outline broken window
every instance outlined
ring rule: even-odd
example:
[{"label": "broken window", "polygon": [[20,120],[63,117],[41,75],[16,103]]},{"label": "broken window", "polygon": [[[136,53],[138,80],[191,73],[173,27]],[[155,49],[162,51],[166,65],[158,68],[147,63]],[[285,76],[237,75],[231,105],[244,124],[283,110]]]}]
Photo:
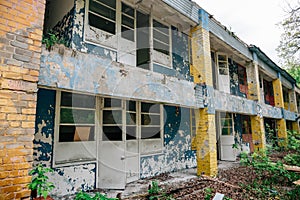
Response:
[{"label": "broken window", "polygon": [[227,56],[225,55],[218,54],[217,59],[218,57],[218,62],[219,74],[222,75],[229,75],[228,60]]},{"label": "broken window", "polygon": [[116,34],[116,0],[111,0],[107,1],[103,0],[90,0],[89,3],[88,19],[89,25],[90,25],[97,28],[112,34]]},{"label": "broken window", "polygon": [[170,51],[170,38],[169,27],[161,23],[156,20],[153,20],[153,49],[167,55],[169,55]]},{"label": "broken window", "polygon": [[95,97],[93,96],[77,94],[74,94],[66,92],[62,92],[61,95],[60,107],[59,134],[59,142],[63,142],[86,141],[94,141],[95,117]]},{"label": "broken window", "polygon": [[81,162],[88,162],[92,161],[96,159],[96,133],[95,129],[96,125],[96,97],[92,95],[78,94],[74,93],[57,91],[56,104],[55,132],[54,135],[54,151],[53,156],[54,162],[54,166],[63,165],[68,163]]},{"label": "broken window", "polygon": [[131,41],[134,41],[134,36],[135,18],[135,10],[129,6],[125,4],[122,1],[122,5],[121,16],[122,17],[121,24],[121,35],[122,37]]}]

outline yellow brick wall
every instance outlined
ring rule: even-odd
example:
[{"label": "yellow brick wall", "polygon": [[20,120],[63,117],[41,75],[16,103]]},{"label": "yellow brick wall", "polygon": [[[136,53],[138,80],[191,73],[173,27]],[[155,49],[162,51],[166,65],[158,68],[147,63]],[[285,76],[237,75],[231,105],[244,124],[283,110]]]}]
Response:
[{"label": "yellow brick wall", "polygon": [[29,199],[30,191],[26,188],[31,179],[27,172],[32,168],[33,151],[33,142],[34,134],[37,84],[40,65],[41,45],[43,21],[45,8],[45,0],[1,0],[0,3],[0,97],[0,200],[5,199]]},{"label": "yellow brick wall", "polygon": [[282,85],[280,79],[276,79],[272,81],[273,85],[274,95],[275,106],[277,107],[284,108],[284,104],[283,95]]},{"label": "yellow brick wall", "polygon": [[264,124],[263,119],[258,116],[250,116],[251,122],[252,137],[254,148],[255,151],[259,151],[265,149],[265,137]]},{"label": "yellow brick wall", "polygon": [[[216,134],[215,115],[207,113],[207,108],[199,109],[199,115],[196,119],[197,126],[196,137],[197,163],[197,175],[206,174],[204,175],[215,176],[217,173],[217,155],[216,138]],[[204,84],[208,86],[213,86],[213,77],[211,63],[209,32],[200,26],[197,26],[191,30],[192,56],[192,62],[191,71],[194,78],[194,82],[197,83]]]},{"label": "yellow brick wall", "polygon": [[[274,96],[275,106],[281,108],[285,108],[285,106],[283,96],[282,84],[280,79],[279,78],[275,80],[273,80]],[[277,132],[278,138],[282,139],[280,140],[279,145],[286,145],[287,143],[287,132],[286,123],[285,119],[278,119],[280,120],[276,120],[277,128]]]}]

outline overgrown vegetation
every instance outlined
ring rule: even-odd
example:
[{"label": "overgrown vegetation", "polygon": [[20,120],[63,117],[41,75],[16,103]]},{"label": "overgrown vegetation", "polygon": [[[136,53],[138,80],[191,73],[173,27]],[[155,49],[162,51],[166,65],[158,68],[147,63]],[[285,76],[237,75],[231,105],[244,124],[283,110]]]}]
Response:
[{"label": "overgrown vegetation", "polygon": [[118,200],[118,198],[109,198],[104,194],[98,193],[100,192],[94,193],[96,194],[92,196],[92,195],[87,193],[83,191],[80,191],[80,192],[76,194],[75,199],[76,200]]},{"label": "overgrown vegetation", "polygon": [[[299,166],[300,162],[300,139],[296,132],[288,131],[288,141],[287,145],[283,148],[276,148],[277,144],[271,144],[269,149],[260,152],[254,153],[250,156],[244,153],[241,154],[241,164],[251,167],[255,170],[256,176],[257,174],[255,181],[246,185],[242,185],[245,189],[255,194],[256,197],[262,199],[267,198],[295,199],[295,197],[300,194],[300,187],[294,185],[293,182],[300,179],[300,174],[286,170],[286,169],[282,161],[272,161],[269,156],[270,152],[274,153],[274,146],[277,151],[294,152],[291,154],[287,154],[284,158],[285,164],[295,165]],[[282,190],[282,186],[290,189],[288,190]]]}]

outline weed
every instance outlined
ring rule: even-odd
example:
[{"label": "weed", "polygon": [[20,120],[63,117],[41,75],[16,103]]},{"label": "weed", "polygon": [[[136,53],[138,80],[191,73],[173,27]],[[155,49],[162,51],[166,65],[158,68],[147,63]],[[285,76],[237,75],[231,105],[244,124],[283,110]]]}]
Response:
[{"label": "weed", "polygon": [[105,195],[98,192],[94,194],[96,195],[92,196],[89,194],[85,192],[81,191],[80,192],[76,194],[75,199],[76,200],[118,200],[118,198],[109,198]]},{"label": "weed", "polygon": [[31,182],[28,186],[28,188],[34,191],[36,190],[38,197],[39,197],[43,196],[45,200],[46,199],[48,195],[55,187],[53,183],[48,181],[49,178],[48,177],[45,173],[52,172],[54,171],[50,168],[47,168],[45,167],[41,164],[40,164],[37,166],[29,172],[30,173],[28,174],[33,176]]},{"label": "weed", "polygon": [[213,194],[212,192],[214,191],[210,188],[206,188],[204,189],[205,195],[204,200],[210,200],[212,198]]},{"label": "weed", "polygon": [[152,181],[151,185],[148,190],[148,194],[149,194],[148,196],[149,200],[174,200],[174,198],[170,195],[166,194],[166,192],[161,189],[163,188],[160,188],[158,182],[156,181]]},{"label": "weed", "polygon": [[61,38],[61,39],[55,34],[51,31],[50,31],[45,35],[43,35],[42,43],[46,45],[46,49],[49,51],[50,51],[52,47],[56,44],[64,44],[66,47],[66,42],[65,40]]}]

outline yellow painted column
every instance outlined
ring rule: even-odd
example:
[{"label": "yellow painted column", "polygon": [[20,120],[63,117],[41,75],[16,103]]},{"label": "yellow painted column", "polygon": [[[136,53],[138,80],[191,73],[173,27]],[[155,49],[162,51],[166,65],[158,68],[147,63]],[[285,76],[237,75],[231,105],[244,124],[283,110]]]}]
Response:
[{"label": "yellow painted column", "polygon": [[[290,111],[297,113],[298,113],[297,102],[296,97],[296,93],[294,89],[293,89],[289,91],[289,99]],[[292,127],[293,131],[295,131],[299,133],[300,133],[299,129],[299,125],[297,121],[293,121],[295,122],[292,122]]]},{"label": "yellow painted column", "polygon": [[[211,176],[217,176],[217,157],[216,134],[215,117],[215,113],[208,110],[208,108],[203,108],[199,110],[199,117],[196,117],[197,121],[196,141],[197,161],[197,175],[201,175],[203,174]],[[207,86],[213,88],[213,78],[211,62],[210,47],[209,33],[208,28],[206,23],[208,19],[208,15],[203,10],[200,13],[202,22],[201,26],[194,27],[191,31],[192,57],[191,71],[194,78],[194,82],[197,84],[202,84]]]},{"label": "yellow painted column", "polygon": [[[253,55],[254,59],[254,63],[252,63],[252,66],[248,66],[247,69],[248,92],[248,99],[256,101],[260,103],[262,103],[262,101],[259,82],[260,82],[259,78],[259,74],[258,65],[256,61],[256,54],[254,53]],[[263,150],[265,147],[265,136],[264,121],[262,115],[262,113],[259,114],[255,116],[250,116],[251,124],[252,136],[252,140],[254,148],[254,152],[255,151]]]},{"label": "yellow painted column", "polygon": [[[284,102],[283,95],[282,84],[280,78],[273,80],[274,97],[275,105],[275,106],[280,108],[284,108]],[[277,128],[277,135],[280,141],[279,144],[285,146],[287,143],[287,134],[286,123],[285,119],[278,119],[280,120],[276,120]]]}]

